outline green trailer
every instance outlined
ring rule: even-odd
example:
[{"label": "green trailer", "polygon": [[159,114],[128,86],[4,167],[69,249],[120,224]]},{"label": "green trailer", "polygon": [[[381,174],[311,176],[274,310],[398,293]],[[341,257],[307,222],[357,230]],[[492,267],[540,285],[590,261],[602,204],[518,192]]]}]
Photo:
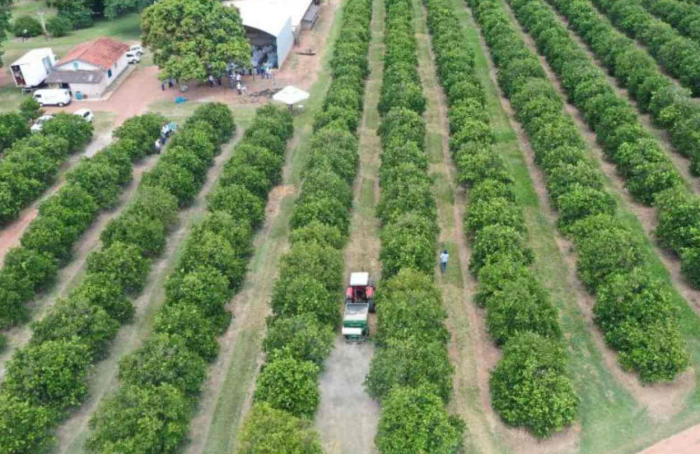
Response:
[{"label": "green trailer", "polygon": [[369,335],[369,325],[368,321],[369,313],[369,303],[346,303],[343,319],[342,328],[342,332],[347,342],[363,342]]}]

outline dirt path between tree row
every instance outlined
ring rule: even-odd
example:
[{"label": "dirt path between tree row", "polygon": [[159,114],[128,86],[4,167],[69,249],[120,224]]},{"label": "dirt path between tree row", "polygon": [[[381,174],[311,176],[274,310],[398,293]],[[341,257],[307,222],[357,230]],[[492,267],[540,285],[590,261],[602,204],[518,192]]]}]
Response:
[{"label": "dirt path between tree row", "polygon": [[[325,363],[319,382],[321,398],[315,421],[326,454],[371,454],[377,452],[374,443],[380,412],[379,404],[366,393],[363,385],[376,349],[371,340],[361,344],[346,342],[342,335],[338,334],[332,351]],[[364,271],[379,282],[381,277],[381,265],[379,261],[380,241],[380,224],[375,214],[379,196],[379,173],[381,146],[377,131],[379,116],[377,109],[383,74],[385,1],[374,0],[369,57],[371,71],[366,87],[363,121],[358,131],[359,139],[359,169],[353,188],[354,198],[349,241],[345,251],[345,274]],[[375,324],[370,319],[370,331],[374,334]],[[337,301],[343,301],[340,294]]]},{"label": "dirt path between tree row", "polygon": [[697,454],[700,450],[700,425],[695,425],[644,450],[638,454]]},{"label": "dirt path between tree row", "polygon": [[[653,418],[659,421],[666,421],[678,412],[695,386],[695,369],[689,369],[672,383],[643,386],[636,375],[622,370],[617,359],[617,354],[605,346],[602,334],[592,320],[592,309],[594,301],[593,297],[587,297],[584,304],[580,304],[581,311],[585,314],[598,347],[603,354],[606,365],[620,383],[640,402],[646,406]],[[659,248],[653,239],[653,232],[656,226],[654,209],[635,202],[625,187],[624,181],[617,175],[614,165],[606,160],[603,151],[597,143],[595,134],[587,125],[578,109],[569,103],[565,102],[564,106],[567,113],[571,116],[608,181],[613,193],[620,197],[620,210],[628,210],[638,219],[644,232],[651,241],[653,251],[660,258],[670,275],[673,285],[695,311],[700,313],[700,292],[691,288],[681,277],[679,260]],[[561,84],[544,57],[538,54],[534,41],[519,25],[509,5],[504,1],[504,7],[524,42],[538,58],[547,75],[548,80],[555,88],[560,96],[566,101],[566,96]],[[560,238],[558,242],[563,250],[570,249],[570,243]],[[567,253],[567,261],[572,269],[575,265],[575,257]]]},{"label": "dirt path between tree row", "polygon": [[[33,321],[41,320],[54,305],[58,297],[66,297],[71,289],[75,287],[84,274],[87,257],[90,253],[99,246],[101,233],[110,220],[118,216],[128,204],[134,195],[143,174],[152,168],[158,161],[158,154],[146,158],[134,166],[134,178],[127,186],[122,193],[115,208],[101,213],[73,248],[73,257],[68,265],[59,270],[54,286],[47,292],[40,295],[28,305]],[[0,380],[4,374],[4,368],[6,361],[10,359],[16,350],[26,344],[30,339],[32,332],[28,324],[12,328],[4,333],[8,340],[8,346],[0,357]]]},{"label": "dirt path between tree row", "polygon": [[174,269],[186,237],[192,224],[202,217],[206,212],[206,196],[215,185],[224,165],[232,155],[235,144],[242,138],[243,131],[239,128],[235,137],[215,159],[214,165],[208,170],[206,181],[192,204],[178,214],[178,224],[168,236],[165,252],[153,262],[144,290],[133,303],[136,309],[134,322],[121,328],[106,359],[96,364],[89,380],[89,399],[62,424],[57,429],[57,447],[55,452],[63,454],[75,454],[85,452],[84,444],[89,434],[88,423],[90,417],[104,397],[118,389],[118,364],[121,358],[137,349],[151,332],[155,318],[165,298],[164,284],[167,277]]}]

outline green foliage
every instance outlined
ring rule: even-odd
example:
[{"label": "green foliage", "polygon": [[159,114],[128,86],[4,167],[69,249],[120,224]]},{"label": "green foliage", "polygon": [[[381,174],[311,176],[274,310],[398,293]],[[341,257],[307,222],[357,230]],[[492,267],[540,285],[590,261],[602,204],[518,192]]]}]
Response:
[{"label": "green foliage", "polygon": [[269,358],[289,357],[301,361],[311,361],[322,369],[324,361],[331,351],[335,337],[332,325],[320,323],[314,314],[307,312],[296,316],[272,319],[269,325],[267,335],[263,343],[263,349]]},{"label": "green foliage", "polygon": [[165,384],[157,387],[125,386],[120,387],[117,393],[111,397],[104,399],[89,421],[92,432],[86,443],[86,448],[89,453],[152,454],[163,454],[174,451],[186,436],[189,428],[189,417],[191,413],[191,404],[185,395],[172,385]]},{"label": "green foliage", "polygon": [[190,305],[198,308],[210,323],[217,333],[223,332],[229,324],[230,315],[224,307],[231,297],[232,293],[229,287],[229,282],[225,275],[217,269],[205,264],[200,264],[186,272],[179,272],[170,276],[166,283],[166,295],[169,303]]},{"label": "green foliage", "polygon": [[114,319],[102,308],[91,304],[84,299],[77,299],[59,300],[55,308],[39,321],[32,324],[33,335],[30,341],[31,345],[40,345],[48,341],[71,340],[74,336],[87,347],[91,357],[100,358],[104,356],[109,343],[116,335],[120,326],[119,322]]},{"label": "green foliage", "polygon": [[130,140],[139,145],[136,148],[132,149],[131,160],[136,161],[153,152],[154,150],[152,145],[160,135],[161,128],[168,120],[161,115],[156,113],[148,113],[127,119],[123,124],[114,130],[113,136],[121,141]]},{"label": "green foliage", "polygon": [[134,313],[134,308],[131,302],[127,297],[124,289],[113,274],[92,272],[88,274],[82,284],[72,291],[69,295],[69,300],[74,301],[84,301],[89,305],[102,308],[108,315],[121,323],[129,322],[132,318]]},{"label": "green foliage", "polygon": [[377,330],[375,341],[378,345],[384,345],[391,339],[404,340],[414,337],[423,342],[429,342],[438,341],[444,344],[449,339],[449,335],[443,323],[448,316],[442,305],[442,299],[439,291],[428,275],[409,269],[402,269],[395,277],[383,280],[376,294]]},{"label": "green foliage", "polygon": [[42,127],[42,134],[49,136],[53,135],[64,138],[68,141],[68,146],[70,150],[79,150],[86,146],[92,138],[94,128],[92,124],[87,122],[79,116],[62,112],[55,115],[54,118],[47,122]]},{"label": "green foliage", "polygon": [[139,246],[125,244],[120,242],[115,242],[103,250],[94,252],[89,255],[87,259],[87,269],[89,274],[98,273],[104,273],[113,279],[127,292],[132,293],[136,293],[142,290],[147,277],[150,264],[150,259],[143,257]]},{"label": "green foliage", "polygon": [[379,451],[383,454],[418,454],[430,452],[436,454],[458,454],[463,446],[463,434],[465,430],[465,423],[456,417],[449,416],[439,396],[435,394],[435,389],[429,385],[422,385],[416,388],[406,387],[394,387],[384,400],[375,441]]},{"label": "green foliage", "polygon": [[374,398],[383,399],[388,395],[392,388],[399,386],[403,387],[416,388],[423,384],[430,384],[434,386],[437,394],[447,403],[452,392],[452,376],[454,372],[444,345],[437,341],[425,342],[414,337],[403,340],[389,339],[386,346],[378,350],[372,359],[369,372],[365,380],[364,384],[369,394]]},{"label": "green foliage", "polygon": [[66,340],[49,341],[36,345],[31,345],[16,352],[6,366],[6,375],[0,388],[2,392],[29,402],[35,406],[45,406],[56,412],[55,417],[72,407],[77,406],[87,394],[88,390],[87,381],[87,376],[90,365],[92,359],[88,347],[76,339]]},{"label": "green foliage", "polygon": [[19,113],[11,112],[12,113],[0,114],[0,152],[2,152],[11,146],[15,142],[23,137],[27,137],[30,133],[30,129],[29,124],[25,117]]},{"label": "green foliage", "polygon": [[31,16],[20,16],[13,21],[11,30],[14,35],[18,37],[29,38],[38,36],[42,34],[43,32],[42,26],[38,19]]},{"label": "green foliage", "polygon": [[53,422],[53,416],[50,410],[45,407],[33,405],[29,402],[5,393],[0,393],[0,453],[7,454],[27,453],[38,454],[46,452],[52,444],[52,437],[48,435]]},{"label": "green foliage", "polygon": [[187,348],[201,357],[210,362],[215,359],[219,351],[219,345],[215,337],[216,331],[211,320],[206,317],[201,309],[192,304],[166,304],[156,317],[154,329],[155,333],[163,333],[172,336],[176,335],[182,338]]},{"label": "green foliage", "polygon": [[44,112],[39,103],[32,97],[25,97],[21,102],[19,107],[20,113],[25,119],[27,121],[32,121],[38,118],[44,114]]},{"label": "green foliage", "polygon": [[236,219],[244,219],[248,221],[253,228],[260,226],[264,220],[265,214],[265,206],[264,201],[258,196],[252,193],[243,186],[236,184],[225,186],[221,186],[208,195],[208,209],[226,212]]},{"label": "green foliage", "polygon": [[504,421],[510,425],[526,427],[539,437],[545,437],[571,424],[577,414],[580,399],[575,392],[571,379],[567,375],[567,361],[563,345],[533,333],[523,333],[511,339],[504,347],[503,357],[491,374],[490,386],[494,407]]},{"label": "green foliage", "polygon": [[180,269],[184,271],[189,272],[200,267],[210,267],[216,270],[227,279],[229,289],[238,289],[242,283],[244,275],[246,271],[247,254],[243,251],[236,250],[232,244],[228,242],[226,237],[211,231],[208,231],[202,234],[200,238],[191,238],[186,244],[180,264]]},{"label": "green foliage", "polygon": [[311,422],[294,416],[285,411],[276,409],[265,402],[255,404],[245,420],[240,433],[240,443],[239,450],[240,454],[323,454],[318,434],[313,429]]},{"label": "green foliage", "polygon": [[79,185],[90,193],[100,207],[113,207],[116,203],[120,193],[119,176],[118,170],[106,163],[91,159],[83,159],[66,177],[68,182]]},{"label": "green foliage", "polygon": [[411,211],[400,216],[396,221],[386,225],[382,230],[380,235],[381,243],[380,257],[383,267],[383,273],[385,277],[390,277],[404,269],[413,269],[430,275],[436,264],[436,240],[437,228],[434,218],[427,218]]},{"label": "green foliage", "polygon": [[191,396],[198,394],[205,377],[206,367],[205,361],[195,353],[188,349],[184,340],[177,335],[170,335],[162,333],[148,338],[138,350],[123,358],[119,364],[119,378],[129,385],[145,388],[168,384],[173,386],[185,394]]},{"label": "green foliage", "polygon": [[280,265],[280,276],[279,281],[287,281],[292,280],[299,276],[310,276],[317,280],[328,290],[332,293],[339,291],[343,281],[343,266],[344,260],[341,252],[331,247],[315,243],[297,243],[291,247],[288,253],[282,257]]},{"label": "green foliage", "polygon": [[322,245],[329,246],[337,249],[341,249],[345,246],[346,238],[342,234],[338,227],[325,224],[317,220],[314,220],[303,227],[295,229],[290,234],[289,240],[291,244],[310,242],[316,242]]},{"label": "green foliage", "polygon": [[480,270],[484,265],[505,257],[516,263],[521,263],[527,265],[531,264],[533,260],[533,254],[530,248],[525,244],[525,240],[519,232],[511,227],[496,225],[492,225],[482,229],[476,236],[473,245],[473,251],[469,268],[477,277]]},{"label": "green foliage", "polygon": [[[184,81],[195,80],[204,81],[210,73],[219,76],[225,73],[227,64],[233,62],[245,67],[249,65],[249,58],[251,49],[246,37],[239,12],[234,8],[229,8],[214,0],[201,1],[197,0],[167,0],[156,3],[142,12],[142,42],[153,50],[155,64],[162,69],[160,76],[164,79],[173,78]],[[196,42],[191,41],[192,36],[199,37]]]},{"label": "green foliage", "polygon": [[67,35],[73,28],[71,21],[67,18],[63,16],[56,16],[49,18],[46,22],[46,29],[49,34],[54,38],[63,37]]},{"label": "green foliage", "polygon": [[231,110],[227,105],[219,102],[209,102],[197,108],[193,114],[186,120],[185,127],[194,125],[198,122],[202,121],[212,126],[215,136],[215,144],[220,145],[226,142],[232,137],[236,130],[236,126],[234,120]]},{"label": "green foliage", "polygon": [[274,359],[265,365],[256,383],[256,387],[253,398],[256,403],[266,402],[273,408],[286,411],[295,416],[312,419],[320,399],[317,383],[320,368],[312,362],[306,361],[299,361],[291,357],[272,358]]},{"label": "green foliage", "polygon": [[289,277],[277,281],[274,286],[271,304],[274,315],[282,317],[290,317],[303,314],[310,314],[316,317],[321,323],[331,326],[336,326],[340,321],[340,310],[339,297],[332,294],[320,280],[316,278],[314,273],[306,272],[297,274],[289,272]]}]

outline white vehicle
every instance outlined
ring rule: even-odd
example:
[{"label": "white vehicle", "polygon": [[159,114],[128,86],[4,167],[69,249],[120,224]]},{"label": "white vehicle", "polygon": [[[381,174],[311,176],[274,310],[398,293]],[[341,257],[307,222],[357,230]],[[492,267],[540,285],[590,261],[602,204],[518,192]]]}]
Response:
[{"label": "white vehicle", "polygon": [[38,132],[42,130],[43,129],[43,125],[48,121],[54,118],[54,116],[52,115],[44,115],[40,117],[35,121],[35,122],[30,128],[32,132]]},{"label": "white vehicle", "polygon": [[144,51],[141,45],[137,44],[136,45],[132,45],[129,49],[129,52],[132,52],[140,56],[144,54]]},{"label": "white vehicle", "polygon": [[33,98],[43,107],[49,105],[55,105],[62,107],[70,103],[71,101],[71,95],[69,90],[65,89],[42,89],[34,91]]},{"label": "white vehicle", "polygon": [[32,50],[10,65],[10,71],[17,87],[22,88],[29,88],[38,86],[45,81],[54,64],[59,60],[50,48],[41,48]]},{"label": "white vehicle", "polygon": [[92,123],[94,116],[93,118],[93,113],[88,109],[80,109],[76,111],[72,114],[79,116],[89,123]]},{"label": "white vehicle", "polygon": [[139,54],[135,52],[130,51],[126,53],[127,61],[130,64],[134,64],[140,62],[140,56]]}]

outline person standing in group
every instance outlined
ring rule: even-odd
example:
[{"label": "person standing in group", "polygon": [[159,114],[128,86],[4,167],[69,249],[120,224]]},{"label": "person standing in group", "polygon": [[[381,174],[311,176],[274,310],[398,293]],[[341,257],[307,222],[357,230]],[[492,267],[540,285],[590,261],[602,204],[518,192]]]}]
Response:
[{"label": "person standing in group", "polygon": [[446,270],[447,264],[449,259],[449,255],[447,250],[445,248],[440,255],[440,268],[443,274]]}]

